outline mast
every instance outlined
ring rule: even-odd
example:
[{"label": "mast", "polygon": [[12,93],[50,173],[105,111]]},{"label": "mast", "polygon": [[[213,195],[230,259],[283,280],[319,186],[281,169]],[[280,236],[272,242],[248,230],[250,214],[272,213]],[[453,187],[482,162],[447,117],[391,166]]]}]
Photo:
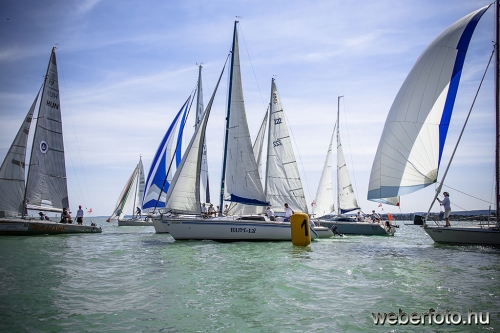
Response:
[{"label": "mast", "polygon": [[222,166],[221,187],[220,198],[219,213],[222,214],[223,208],[223,204],[225,188],[225,178],[226,168],[227,152],[229,129],[230,109],[231,103],[231,99],[232,85],[233,75],[234,53],[235,41],[237,30],[237,23],[240,22],[236,20],[234,24],[233,40],[231,52],[231,65],[229,81],[228,101],[228,105],[226,119],[226,127],[224,148],[223,161]]},{"label": "mast", "polygon": [[500,143],[500,105],[499,91],[500,87],[499,83],[500,79],[499,77],[500,73],[500,64],[499,49],[500,33],[499,28],[500,2],[497,0],[495,3],[495,45],[494,43],[496,57],[495,58],[495,99],[496,131],[495,154],[495,173],[496,185],[495,183],[496,191],[496,211],[497,225],[500,221],[500,211],[499,207],[500,201],[500,153],[499,149]]},{"label": "mast", "polygon": [[[339,167],[337,162],[337,207],[338,215],[342,214],[341,213],[340,202],[340,191],[341,193],[339,186],[339,176],[338,169]],[[340,112],[339,113],[340,105],[340,98],[344,97],[343,94],[342,96],[338,96],[338,101],[337,120],[337,155],[338,155],[338,148],[339,134],[340,120],[339,116]],[[338,156],[337,156],[337,160],[338,160]]]},{"label": "mast", "polygon": [[266,163],[266,171],[265,192],[265,196],[268,201],[268,184],[267,177],[269,173],[269,164],[267,161],[269,161],[269,153],[270,155],[269,146],[269,142],[271,139],[271,116],[272,108],[273,92],[273,88],[274,78],[272,78],[271,90],[270,97],[269,109],[268,134],[268,144]]}]

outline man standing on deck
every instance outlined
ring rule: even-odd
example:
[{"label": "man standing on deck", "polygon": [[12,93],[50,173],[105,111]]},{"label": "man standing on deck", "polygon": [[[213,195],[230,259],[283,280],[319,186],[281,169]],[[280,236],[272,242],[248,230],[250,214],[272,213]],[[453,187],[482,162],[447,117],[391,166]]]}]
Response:
[{"label": "man standing on deck", "polygon": [[284,222],[289,222],[289,218],[290,218],[292,214],[294,214],[293,210],[289,207],[287,203],[284,204],[285,210],[285,215]]},{"label": "man standing on deck", "polygon": [[76,214],[77,222],[80,225],[82,225],[83,221],[83,217],[84,213],[82,209],[81,205],[79,205],[79,209],[77,211],[77,216]]},{"label": "man standing on deck", "polygon": [[449,223],[449,218],[451,211],[451,203],[449,197],[449,193],[447,192],[443,192],[444,199],[442,200],[441,201],[438,197],[437,199],[443,207],[445,211],[444,212],[444,216],[446,224],[445,226],[447,227],[451,226],[450,221]]}]

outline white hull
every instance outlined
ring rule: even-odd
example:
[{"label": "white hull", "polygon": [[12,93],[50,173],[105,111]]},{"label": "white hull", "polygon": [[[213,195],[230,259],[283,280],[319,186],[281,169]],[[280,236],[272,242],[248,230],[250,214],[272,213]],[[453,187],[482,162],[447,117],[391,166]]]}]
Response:
[{"label": "white hull", "polygon": [[28,220],[17,218],[10,219],[8,218],[0,218],[0,235],[31,235],[54,234],[65,234],[88,233],[102,233],[102,229],[96,226],[80,225],[74,223],[70,224],[51,221],[35,220]]},{"label": "white hull", "polygon": [[483,226],[453,226],[449,227],[439,226],[424,226],[424,229],[431,238],[437,243],[456,244],[479,245],[483,245],[500,246],[500,229],[498,228]]},{"label": "white hull", "polygon": [[167,227],[167,221],[163,221],[160,217],[156,217],[151,220],[153,220],[153,224],[156,233],[169,233]]},{"label": "white hull", "polygon": [[330,228],[335,225],[337,228],[337,232],[341,234],[364,235],[386,235],[393,236],[395,232],[395,226],[388,228],[383,225],[379,223],[365,222],[358,222],[336,221],[318,221],[321,225]]},{"label": "white hull", "polygon": [[317,234],[319,239],[320,238],[329,238],[333,236],[333,231],[329,228],[325,226],[316,226],[312,228]]},{"label": "white hull", "polygon": [[119,218],[118,222],[118,226],[153,226],[153,221],[149,218],[143,219],[145,218],[140,219],[134,218],[132,219],[120,220]]},{"label": "white hull", "polygon": [[[173,238],[177,240],[204,240],[227,241],[291,241],[291,227],[290,223],[286,222],[258,221],[254,220],[235,220],[239,217],[225,217],[202,219],[204,218],[174,218],[170,217],[163,220],[167,223],[168,231]],[[318,239],[318,234],[313,230],[311,230],[311,239]]]}]

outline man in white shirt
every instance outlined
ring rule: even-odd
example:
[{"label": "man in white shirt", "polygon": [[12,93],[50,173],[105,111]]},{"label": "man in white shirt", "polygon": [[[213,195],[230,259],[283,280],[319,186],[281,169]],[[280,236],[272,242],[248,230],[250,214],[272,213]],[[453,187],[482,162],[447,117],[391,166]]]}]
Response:
[{"label": "man in white shirt", "polygon": [[375,224],[375,222],[380,222],[381,218],[381,217],[377,212],[376,214],[375,210],[372,210],[372,220]]},{"label": "man in white shirt", "polygon": [[289,207],[287,203],[284,204],[285,210],[285,215],[284,222],[289,222],[289,218],[294,214],[293,210]]},{"label": "man in white shirt", "polygon": [[201,209],[202,218],[203,217],[207,217],[207,209],[205,203],[203,203]]},{"label": "man in white shirt", "polygon": [[268,206],[265,212],[265,214],[269,217],[271,221],[274,221],[275,219],[274,211],[272,210],[270,206]]},{"label": "man in white shirt", "polygon": [[83,217],[84,213],[80,204],[78,211],[77,209],[77,216],[76,214],[77,222],[80,225],[82,225],[83,221]]},{"label": "man in white shirt", "polygon": [[446,223],[445,227],[450,227],[449,216],[451,212],[451,203],[449,197],[449,193],[447,192],[443,192],[444,199],[442,200],[441,201],[438,197],[437,199],[443,207],[445,211],[444,212],[444,216]]}]

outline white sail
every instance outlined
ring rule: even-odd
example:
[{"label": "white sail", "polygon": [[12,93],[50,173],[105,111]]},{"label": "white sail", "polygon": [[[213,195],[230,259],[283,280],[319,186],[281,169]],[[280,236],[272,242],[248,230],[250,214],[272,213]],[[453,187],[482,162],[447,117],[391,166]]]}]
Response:
[{"label": "white sail", "polygon": [[166,209],[176,213],[197,214],[201,213],[200,190],[200,182],[201,162],[203,154],[203,144],[205,136],[206,128],[214,98],[220,82],[225,66],[224,66],[214,91],[205,112],[188,145],[180,163],[178,169],[173,178],[166,196]]},{"label": "white sail", "polygon": [[[262,159],[263,147],[265,136],[265,132],[267,124],[269,110],[266,110],[266,112],[260,128],[253,145],[253,150],[255,158],[256,159],[260,178],[262,181]],[[253,206],[235,203],[232,203],[229,207],[229,213],[232,215],[238,215],[257,214],[263,212],[264,208],[257,206]]]},{"label": "white sail", "polygon": [[437,181],[438,170],[465,57],[470,40],[478,21],[488,7],[488,5],[462,18],[450,26],[433,41],[420,56],[400,89],[389,111],[372,167],[369,184],[368,200],[387,198],[412,193]]},{"label": "white sail", "polygon": [[0,217],[14,217],[23,213],[23,204],[25,193],[25,176],[26,152],[28,136],[33,115],[39,95],[38,92],[15,138],[8,151],[0,168]]},{"label": "white sail", "polygon": [[313,209],[316,217],[320,217],[330,213],[334,211],[334,197],[333,193],[332,170],[332,154],[333,142],[335,135],[335,131],[334,131],[331,138],[329,146],[328,151],[324,164],[323,169],[318,187],[315,198]]},{"label": "white sail", "polygon": [[138,207],[142,210],[142,200],[144,196],[145,184],[145,178],[143,165],[141,157],[140,160],[138,164],[138,173],[136,183],[136,187],[134,203],[133,210],[135,211],[137,206]]},{"label": "white sail", "polygon": [[348,171],[346,162],[344,156],[340,137],[339,126],[339,120],[337,126],[337,183],[338,205],[339,214],[348,212],[359,208],[354,192]]},{"label": "white sail", "polygon": [[[142,164],[142,160],[134,169],[131,175],[125,185],[118,199],[114,210],[112,214],[107,221],[115,219],[122,219],[126,213],[132,197],[135,197],[134,189],[138,187],[136,186],[139,174],[139,169]],[[144,177],[143,182],[144,184]]]},{"label": "white sail", "polygon": [[69,207],[64,151],[60,100],[59,97],[58,76],[55,49],[53,47],[48,67],[43,88],[33,142],[27,181],[26,194],[26,202],[29,209],[60,212],[64,208]]},{"label": "white sail", "polygon": [[[202,147],[201,169],[200,174],[201,179],[200,184],[200,193],[202,202],[210,203],[209,177],[208,172],[207,153],[206,140],[204,140]],[[204,113],[203,94],[202,79],[201,72],[203,66],[199,65],[199,73],[197,93],[197,98],[196,121],[196,128],[199,126]]]},{"label": "white sail", "polygon": [[229,100],[228,114],[229,122],[227,129],[227,136],[225,156],[225,174],[223,190],[229,194],[228,200],[245,204],[254,205],[267,205],[253,150],[247,120],[244,102],[240,68],[238,40],[238,34],[235,26],[232,58],[233,57],[230,82],[231,86]]},{"label": "white sail", "polygon": [[291,141],[283,108],[278,93],[275,82],[273,77],[271,88],[271,95],[268,139],[268,143],[266,171],[266,197],[269,201],[273,210],[277,212],[284,212],[284,203],[286,203],[295,211],[300,211],[307,213],[307,205]]}]

